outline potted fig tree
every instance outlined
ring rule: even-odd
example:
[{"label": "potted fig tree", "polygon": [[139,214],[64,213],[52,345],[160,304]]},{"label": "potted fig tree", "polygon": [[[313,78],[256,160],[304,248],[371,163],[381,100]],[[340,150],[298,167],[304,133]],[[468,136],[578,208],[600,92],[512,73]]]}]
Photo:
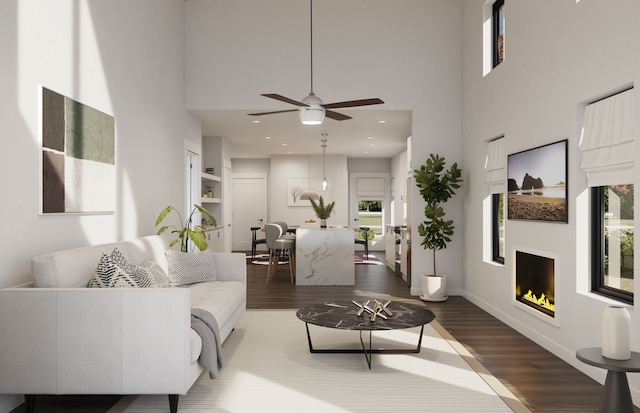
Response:
[{"label": "potted fig tree", "polygon": [[422,239],[421,244],[425,250],[430,249],[433,254],[433,273],[421,276],[422,299],[426,301],[446,301],[446,277],[437,272],[436,261],[436,251],[446,248],[453,235],[455,227],[453,220],[447,219],[443,206],[455,193],[463,181],[461,175],[462,171],[455,162],[449,169],[445,168],[446,164],[445,158],[436,154],[430,154],[426,162],[414,171],[414,178],[420,194],[426,203],[424,209],[425,220],[418,225],[418,232]]}]

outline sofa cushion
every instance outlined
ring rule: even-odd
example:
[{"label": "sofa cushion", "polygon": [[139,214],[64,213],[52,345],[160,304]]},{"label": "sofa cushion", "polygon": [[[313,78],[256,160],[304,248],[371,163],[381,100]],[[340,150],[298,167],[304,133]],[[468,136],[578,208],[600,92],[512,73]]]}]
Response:
[{"label": "sofa cushion", "polygon": [[170,250],[165,251],[167,261],[168,271],[168,277],[172,286],[181,286],[206,281],[212,281],[216,280],[216,269],[213,254],[209,249],[201,252],[191,253],[187,253]]},{"label": "sofa cushion", "polygon": [[213,314],[220,328],[222,341],[224,341],[231,329],[227,324],[232,319],[234,314],[239,308],[245,306],[246,296],[246,284],[235,281],[213,281],[194,284],[189,286],[192,308],[200,308]]}]

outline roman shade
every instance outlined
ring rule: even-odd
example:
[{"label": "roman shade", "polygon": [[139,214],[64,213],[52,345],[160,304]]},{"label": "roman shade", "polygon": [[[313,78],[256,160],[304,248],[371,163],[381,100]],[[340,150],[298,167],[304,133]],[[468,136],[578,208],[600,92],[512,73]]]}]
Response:
[{"label": "roman shade", "polygon": [[586,106],[582,135],[579,147],[582,153],[581,169],[587,174],[588,186],[592,187],[619,184],[633,183],[634,156],[633,105],[633,88],[625,91]]},{"label": "roman shade", "polygon": [[506,190],[506,165],[505,142],[505,138],[503,137],[489,142],[487,148],[487,153],[485,163],[485,180],[489,187],[490,194],[495,194],[504,193]]},{"label": "roman shade", "polygon": [[357,178],[357,187],[358,199],[375,200],[384,199],[385,193],[385,178]]}]

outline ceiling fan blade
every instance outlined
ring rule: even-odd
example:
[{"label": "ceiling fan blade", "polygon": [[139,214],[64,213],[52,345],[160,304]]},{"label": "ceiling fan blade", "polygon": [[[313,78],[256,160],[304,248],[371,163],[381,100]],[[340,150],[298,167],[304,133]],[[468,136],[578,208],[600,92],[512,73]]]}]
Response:
[{"label": "ceiling fan blade", "polygon": [[332,103],[321,105],[327,109],[344,108],[348,107],[363,106],[381,104],[385,102],[378,98],[373,98],[369,99],[366,99],[347,101]]},{"label": "ceiling fan blade", "polygon": [[294,112],[298,110],[299,109],[291,109],[289,110],[285,110],[266,112],[254,113],[250,113],[247,115],[254,116],[258,116],[274,114],[289,112]]},{"label": "ceiling fan blade", "polygon": [[298,106],[306,106],[304,103],[288,98],[278,94],[261,94],[261,96],[262,96],[274,99],[280,101]]},{"label": "ceiling fan blade", "polygon": [[329,110],[325,110],[325,116],[334,120],[339,121],[345,120],[352,119],[352,117],[336,112]]}]

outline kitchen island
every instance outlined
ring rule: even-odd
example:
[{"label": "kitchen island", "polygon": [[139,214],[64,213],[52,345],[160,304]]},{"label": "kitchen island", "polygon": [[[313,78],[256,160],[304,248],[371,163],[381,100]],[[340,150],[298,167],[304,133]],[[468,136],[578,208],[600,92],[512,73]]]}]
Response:
[{"label": "kitchen island", "polygon": [[354,260],[355,242],[355,233],[351,227],[331,226],[322,230],[319,226],[309,226],[303,225],[296,230],[296,285],[355,285],[355,264]]}]

